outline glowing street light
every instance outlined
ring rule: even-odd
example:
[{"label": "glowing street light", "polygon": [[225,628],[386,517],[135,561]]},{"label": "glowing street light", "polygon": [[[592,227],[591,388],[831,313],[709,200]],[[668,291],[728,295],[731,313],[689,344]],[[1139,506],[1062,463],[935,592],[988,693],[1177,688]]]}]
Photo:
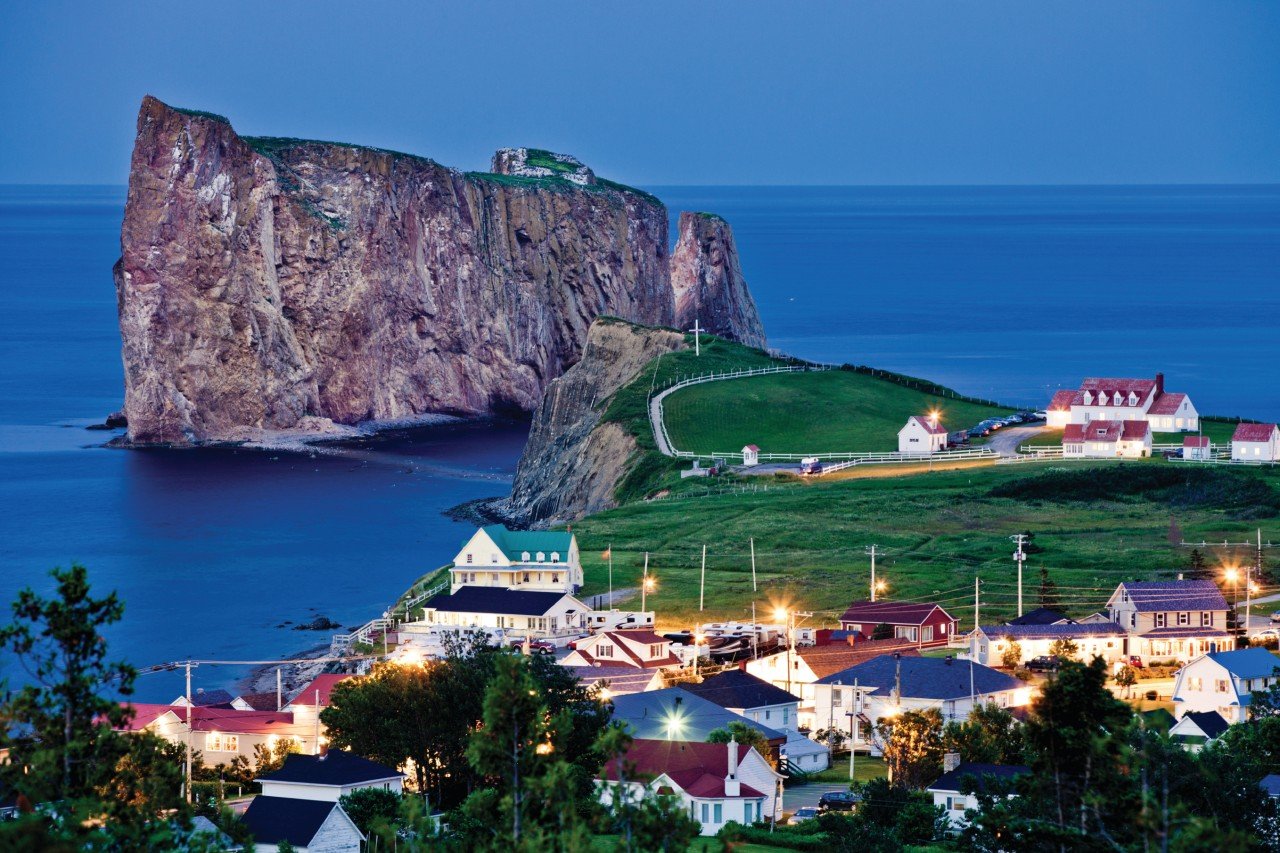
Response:
[{"label": "glowing street light", "polygon": [[880,593],[884,592],[887,588],[887,582],[883,580],[878,580],[876,583],[876,592]]},{"label": "glowing street light", "polygon": [[656,589],[656,579],[652,576],[646,574],[642,581],[642,612],[647,611],[647,594]]}]

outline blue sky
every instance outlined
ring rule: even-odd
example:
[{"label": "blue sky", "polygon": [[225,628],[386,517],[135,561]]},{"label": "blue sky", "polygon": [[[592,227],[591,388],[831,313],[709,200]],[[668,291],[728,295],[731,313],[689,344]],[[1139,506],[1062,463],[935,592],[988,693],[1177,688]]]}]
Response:
[{"label": "blue sky", "polygon": [[167,2],[5,2],[0,16],[0,183],[125,183],[138,103],[149,92],[170,103],[226,114],[240,132],[343,140],[420,153],[465,169],[485,168],[493,148],[532,144],[574,153],[604,174],[636,184],[815,184],[1280,183],[1280,2],[1103,0],[980,2],[901,0],[878,2],[468,2],[431,3]]}]

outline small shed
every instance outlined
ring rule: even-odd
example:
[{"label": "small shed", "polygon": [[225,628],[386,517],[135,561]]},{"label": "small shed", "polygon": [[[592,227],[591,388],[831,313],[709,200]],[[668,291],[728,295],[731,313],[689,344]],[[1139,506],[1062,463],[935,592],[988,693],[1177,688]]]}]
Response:
[{"label": "small shed", "polygon": [[743,467],[753,467],[759,464],[759,456],[760,448],[752,443],[742,448],[743,462]]},{"label": "small shed", "polygon": [[1206,436],[1187,436],[1183,438],[1182,458],[1186,459],[1203,460],[1211,459],[1211,446],[1210,439]]}]

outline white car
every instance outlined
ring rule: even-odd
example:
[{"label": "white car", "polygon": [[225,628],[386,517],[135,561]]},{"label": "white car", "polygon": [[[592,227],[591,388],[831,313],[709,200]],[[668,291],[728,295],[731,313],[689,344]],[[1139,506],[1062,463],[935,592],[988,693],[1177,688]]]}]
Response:
[{"label": "white car", "polygon": [[1266,641],[1273,640],[1280,641],[1280,629],[1276,628],[1264,628],[1250,635],[1250,641]]},{"label": "white car", "polygon": [[798,824],[816,817],[818,813],[818,807],[806,806],[798,808],[794,814],[790,818],[787,823],[790,825]]}]

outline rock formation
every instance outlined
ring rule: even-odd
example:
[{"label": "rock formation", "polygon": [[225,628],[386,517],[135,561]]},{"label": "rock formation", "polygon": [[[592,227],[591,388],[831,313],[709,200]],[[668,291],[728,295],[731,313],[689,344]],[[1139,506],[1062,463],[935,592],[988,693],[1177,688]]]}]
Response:
[{"label": "rock formation", "polygon": [[682,329],[691,328],[696,319],[711,333],[738,341],[749,346],[763,348],[766,342],[762,325],[754,302],[743,276],[731,228],[727,222],[715,214],[682,212],[679,221],[679,237],[672,259],[672,283],[676,305],[676,321]]},{"label": "rock formation", "polygon": [[125,375],[125,414],[132,443],[180,443],[261,438],[276,431],[321,432],[342,424],[413,418],[429,413],[478,415],[534,409],[548,383],[577,361],[591,321],[607,314],[650,325],[668,325],[677,320],[672,278],[715,289],[694,297],[712,316],[737,317],[729,334],[764,339],[758,324],[745,324],[736,256],[727,227],[704,247],[682,247],[680,263],[671,268],[666,211],[655,197],[599,178],[574,158],[533,149],[507,149],[495,156],[495,174],[462,173],[421,157],[343,144],[238,135],[222,117],[175,109],[148,96],[139,114],[116,279]]},{"label": "rock formation", "polygon": [[530,436],[518,466],[511,497],[494,508],[516,524],[568,521],[615,506],[614,492],[637,449],[635,439],[615,422],[600,424],[606,405],[617,390],[634,379],[645,365],[662,354],[687,348],[683,335],[668,329],[647,328],[603,317],[591,325],[582,359],[549,386],[533,418]]}]

